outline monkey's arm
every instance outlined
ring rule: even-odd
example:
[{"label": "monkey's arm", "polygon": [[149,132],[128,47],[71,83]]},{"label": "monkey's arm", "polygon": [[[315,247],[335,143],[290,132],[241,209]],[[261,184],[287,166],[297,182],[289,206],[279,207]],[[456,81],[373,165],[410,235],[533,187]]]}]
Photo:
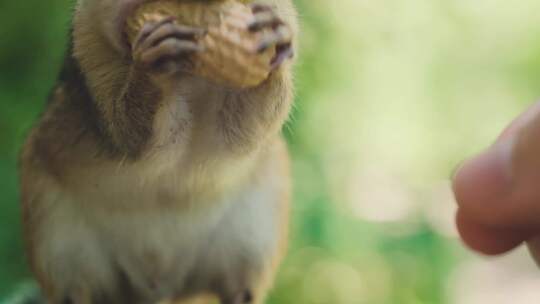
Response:
[{"label": "monkey's arm", "polygon": [[226,144],[233,150],[254,148],[270,136],[277,134],[288,114],[293,101],[293,93],[292,64],[288,61],[294,56],[296,44],[294,34],[298,31],[293,6],[289,3],[283,3],[276,7],[258,3],[251,5],[255,15],[255,21],[250,27],[251,31],[266,27],[270,27],[274,30],[264,38],[261,44],[261,48],[268,47],[276,47],[277,54],[272,63],[275,69],[264,83],[257,87],[239,92],[232,92],[228,94],[219,116],[219,120]]},{"label": "monkey's arm", "polygon": [[134,158],[140,155],[146,146],[152,135],[155,115],[160,105],[160,101],[167,92],[167,85],[173,78],[168,76],[183,69],[187,69],[188,57],[193,53],[201,50],[195,39],[201,33],[200,29],[174,24],[172,19],[166,19],[157,23],[148,23],[143,27],[131,48],[126,47],[125,54],[121,54],[100,37],[86,32],[88,28],[80,26],[75,28],[74,39],[74,56],[77,60],[98,109],[102,128],[111,141],[114,148],[123,155]]},{"label": "monkey's arm", "polygon": [[262,142],[270,136],[277,134],[290,109],[292,101],[291,75],[288,70],[281,70],[271,75],[269,79],[259,87],[240,93],[230,93],[227,97],[219,116],[219,121],[225,142],[230,149],[239,150],[255,148],[258,143]]}]

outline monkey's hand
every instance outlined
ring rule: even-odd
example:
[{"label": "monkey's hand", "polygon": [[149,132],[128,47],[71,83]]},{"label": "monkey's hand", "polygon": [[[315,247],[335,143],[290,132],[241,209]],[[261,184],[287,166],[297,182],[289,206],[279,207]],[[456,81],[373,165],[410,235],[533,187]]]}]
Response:
[{"label": "monkey's hand", "polygon": [[284,61],[293,57],[294,55],[294,51],[292,46],[293,32],[290,26],[280,17],[275,8],[270,5],[256,2],[250,5],[255,17],[253,22],[249,26],[249,30],[253,32],[262,31],[268,32],[264,36],[258,47],[258,52],[264,52],[267,48],[276,47],[276,54],[272,61],[272,69],[276,69],[281,66]]},{"label": "monkey's hand", "polygon": [[132,48],[132,56],[135,63],[153,72],[161,74],[175,74],[182,71],[188,71],[193,68],[193,63],[192,58],[195,53],[203,51],[203,47],[199,44],[200,37],[205,34],[205,30],[200,28],[176,24],[174,17],[169,17],[157,22],[147,22],[140,31],[134,41]]}]

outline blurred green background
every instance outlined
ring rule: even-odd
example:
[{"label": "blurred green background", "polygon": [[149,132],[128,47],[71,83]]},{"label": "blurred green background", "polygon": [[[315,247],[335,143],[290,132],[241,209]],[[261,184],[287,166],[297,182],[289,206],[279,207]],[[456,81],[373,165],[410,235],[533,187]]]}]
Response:
[{"label": "blurred green background", "polygon": [[[540,296],[540,274],[522,250],[500,259],[490,260],[469,254],[458,241],[452,218],[455,210],[448,179],[455,165],[462,159],[486,146],[512,118],[540,95],[540,0],[522,0],[517,3],[501,0],[297,0],[303,26],[301,53],[297,76],[297,104],[286,130],[294,161],[295,198],[291,250],[268,303],[345,304],[479,304],[536,303]],[[46,97],[55,80],[63,56],[72,4],[70,0],[0,1],[0,299],[5,298],[29,278],[20,238],[16,164],[17,152],[26,133],[43,108]]]}]

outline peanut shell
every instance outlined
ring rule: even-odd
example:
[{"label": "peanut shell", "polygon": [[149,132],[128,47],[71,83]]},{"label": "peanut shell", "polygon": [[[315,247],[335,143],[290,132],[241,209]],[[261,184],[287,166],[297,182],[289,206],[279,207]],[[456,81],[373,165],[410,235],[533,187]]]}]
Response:
[{"label": "peanut shell", "polygon": [[192,73],[222,85],[239,88],[247,88],[257,86],[267,79],[271,71],[271,62],[276,54],[276,49],[271,47],[260,53],[257,49],[267,30],[256,32],[250,32],[247,27],[254,19],[254,15],[250,8],[243,3],[249,1],[229,0],[156,0],[141,5],[127,21],[126,33],[131,44],[146,22],[155,22],[171,16],[175,17],[178,24],[204,28],[208,32],[199,40],[204,50],[194,56]]}]

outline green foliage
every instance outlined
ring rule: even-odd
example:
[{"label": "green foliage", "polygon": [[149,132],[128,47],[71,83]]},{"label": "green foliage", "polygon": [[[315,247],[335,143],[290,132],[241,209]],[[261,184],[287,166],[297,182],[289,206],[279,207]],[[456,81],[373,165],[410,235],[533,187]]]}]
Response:
[{"label": "green foliage", "polygon": [[70,4],[66,1],[51,0],[53,1],[6,1],[0,4],[0,38],[0,191],[0,219],[1,223],[0,236],[0,258],[2,262],[0,276],[0,298],[10,294],[18,283],[29,276],[23,251],[20,233],[20,211],[18,205],[17,154],[26,133],[41,110],[50,89],[55,80],[64,49],[69,22]]}]

